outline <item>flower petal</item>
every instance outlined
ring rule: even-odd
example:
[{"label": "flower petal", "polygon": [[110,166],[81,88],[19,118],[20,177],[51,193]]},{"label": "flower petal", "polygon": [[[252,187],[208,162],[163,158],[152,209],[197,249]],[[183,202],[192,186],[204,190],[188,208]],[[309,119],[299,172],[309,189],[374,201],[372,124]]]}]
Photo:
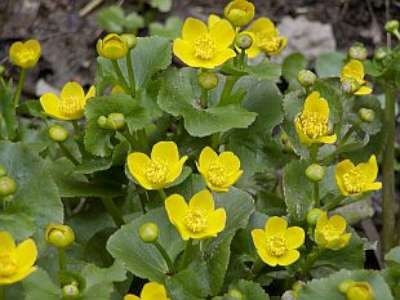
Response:
[{"label": "flower petal", "polygon": [[236,55],[235,51],[229,48],[223,50],[218,52],[211,60],[207,61],[205,61],[203,66],[204,68],[208,68],[210,69],[221,65],[230,59],[236,56]]},{"label": "flower petal", "polygon": [[9,232],[4,231],[0,231],[0,253],[4,252],[8,252],[13,251],[16,247],[15,242],[12,236]]},{"label": "flower petal", "polygon": [[60,112],[59,105],[59,98],[55,95],[51,93],[46,93],[40,97],[40,102],[42,107],[46,114],[52,117],[63,120],[68,120],[70,119],[66,117]]},{"label": "flower petal", "polygon": [[285,233],[286,246],[290,249],[296,249],[303,245],[304,243],[305,237],[305,233],[303,229],[300,227],[294,226],[288,228]]},{"label": "flower petal", "polygon": [[223,165],[224,169],[230,173],[231,172],[236,172],[240,170],[240,161],[238,157],[232,152],[228,151],[223,151],[219,156],[219,160],[222,165]]},{"label": "flower petal", "polygon": [[210,34],[215,43],[216,47],[222,50],[223,50],[229,47],[233,42],[235,38],[235,31],[232,26],[230,22],[224,19],[222,19],[218,22],[217,22],[210,27]]},{"label": "flower petal", "polygon": [[365,191],[373,191],[382,189],[382,183],[380,182],[376,182],[368,184],[367,183]]},{"label": "flower petal", "polygon": [[274,256],[269,255],[266,249],[257,249],[257,253],[263,262],[270,266],[275,267],[278,263],[278,258]]},{"label": "flower petal", "polygon": [[329,117],[329,108],[328,103],[325,99],[321,97],[319,92],[314,91],[310,94],[307,97],[304,104],[304,112],[316,112],[323,116],[327,118]]},{"label": "flower petal", "polygon": [[217,158],[218,160],[218,155],[212,148],[207,146],[208,147],[203,148],[203,149],[200,154],[199,159],[197,166],[198,171],[203,174],[204,174],[208,171],[210,164],[214,162]]},{"label": "flower petal", "polygon": [[255,229],[251,231],[251,234],[254,245],[256,249],[265,249],[266,247],[266,238],[265,231],[261,229]]},{"label": "flower petal", "polygon": [[147,169],[147,165],[151,162],[150,158],[145,154],[140,152],[134,152],[130,154],[129,154],[127,158],[127,161],[128,169],[130,173],[138,183],[146,189],[150,190],[154,189],[153,185],[150,183],[144,175],[145,170]]},{"label": "flower petal", "polygon": [[336,142],[337,140],[337,135],[335,134],[328,136],[323,136],[317,139],[320,142],[326,144],[332,144]]},{"label": "flower petal", "polygon": [[181,39],[175,39],[173,43],[173,53],[183,62],[187,65],[193,67],[198,67],[199,62],[194,56],[194,50],[192,45],[188,42]]},{"label": "flower petal", "polygon": [[215,234],[219,233],[223,231],[226,225],[226,218],[227,218],[225,209],[221,208],[220,208],[208,214],[207,223],[208,227],[207,228],[207,232]]},{"label": "flower petal", "polygon": [[335,174],[336,182],[342,194],[346,196],[349,195],[343,181],[343,176],[349,171],[355,167],[353,163],[349,160],[347,159],[342,161],[337,164],[335,170]]},{"label": "flower petal", "polygon": [[169,168],[168,173],[166,178],[166,182],[169,183],[173,183],[181,174],[185,163],[188,158],[187,156],[183,156],[175,165],[169,165]]},{"label": "flower petal", "polygon": [[182,39],[186,41],[192,42],[196,40],[197,38],[203,34],[208,33],[208,29],[205,23],[198,19],[197,19],[190,17],[185,20],[185,21],[183,25],[182,32]]},{"label": "flower petal", "polygon": [[8,285],[13,284],[17,282],[21,281],[27,277],[33,272],[38,268],[34,267],[33,267],[27,270],[20,271],[10,276],[6,277],[0,277],[0,285]]},{"label": "flower petal", "polygon": [[268,219],[265,225],[265,232],[267,236],[275,235],[279,234],[284,235],[286,231],[287,227],[287,221],[283,218],[275,216],[273,216]]},{"label": "flower petal", "polygon": [[167,298],[167,294],[164,285],[160,284],[156,282],[150,282],[145,284],[141,292],[141,299],[144,300],[166,300]]},{"label": "flower petal", "polygon": [[341,216],[339,215],[334,215],[330,218],[329,219],[329,224],[335,228],[335,229],[341,233],[342,233],[346,230],[347,224],[346,220]]},{"label": "flower petal", "polygon": [[193,196],[190,201],[189,206],[192,209],[200,209],[205,211],[206,212],[210,212],[214,211],[214,206],[215,208],[213,197],[211,193],[206,189],[204,189]]},{"label": "flower petal", "polygon": [[166,163],[169,165],[173,165],[179,162],[179,153],[177,145],[173,142],[167,141],[162,141],[155,144],[152,149],[151,155],[151,159],[155,161],[161,161]]},{"label": "flower petal", "polygon": [[18,245],[16,249],[16,254],[18,258],[18,267],[19,269],[28,270],[33,266],[37,258],[38,253],[37,248],[35,242],[31,239],[27,239]]},{"label": "flower petal", "polygon": [[76,83],[78,82],[70,82],[66,83],[62,89],[60,96],[63,99],[67,99],[71,97],[80,99],[84,99],[85,97],[84,91],[80,84]]},{"label": "flower petal", "polygon": [[352,59],[342,68],[341,75],[341,79],[347,79],[345,78],[354,79],[358,82],[363,81],[364,75],[364,67],[362,63],[360,61]]},{"label": "flower petal", "polygon": [[373,89],[370,87],[366,85],[364,85],[360,87],[354,94],[357,95],[368,95],[372,93]]},{"label": "flower petal", "polygon": [[208,27],[210,28],[222,19],[218,16],[214,14],[210,14],[208,18]]},{"label": "flower petal", "polygon": [[299,259],[300,255],[300,252],[296,250],[289,250],[282,256],[278,257],[278,265],[285,266],[287,266],[295,262]]},{"label": "flower petal", "polygon": [[329,220],[328,219],[327,213],[326,212],[322,212],[319,217],[317,221],[316,226],[315,232],[321,231],[320,230],[321,228],[327,224]]},{"label": "flower petal", "polygon": [[249,31],[256,33],[259,32],[263,32],[271,34],[272,36],[276,36],[278,34],[275,26],[272,21],[269,18],[263,17],[256,19],[249,27],[248,30]]},{"label": "flower petal", "polygon": [[85,102],[86,102],[91,98],[95,97],[96,95],[96,90],[95,86],[91,86],[85,96]]},{"label": "flower petal", "polygon": [[137,296],[132,294],[128,294],[124,296],[123,300],[142,300]]},{"label": "flower petal", "polygon": [[340,238],[340,240],[337,246],[337,249],[341,249],[348,245],[348,244],[350,241],[352,234],[350,233],[345,233],[347,234],[343,234]]},{"label": "flower petal", "polygon": [[39,58],[41,54],[41,46],[38,40],[34,39],[30,39],[24,43],[25,47],[26,47],[32,51],[35,55],[36,56]]},{"label": "flower petal", "polygon": [[371,183],[375,181],[377,177],[378,173],[378,166],[375,155],[371,155],[371,156],[368,162],[364,163],[361,163],[356,166],[356,169],[358,169],[360,173],[364,175],[367,179],[369,183]]},{"label": "flower petal", "polygon": [[173,194],[168,197],[165,201],[165,208],[167,212],[167,214],[171,223],[175,225],[183,222],[183,220],[187,213],[189,208],[188,205],[185,200],[181,195],[177,194]]}]

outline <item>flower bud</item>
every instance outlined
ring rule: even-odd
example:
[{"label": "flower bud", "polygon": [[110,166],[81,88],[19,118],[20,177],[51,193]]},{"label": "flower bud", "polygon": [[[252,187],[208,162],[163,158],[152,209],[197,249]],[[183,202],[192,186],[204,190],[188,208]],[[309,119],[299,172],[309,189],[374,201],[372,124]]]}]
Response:
[{"label": "flower bud", "polygon": [[211,90],[217,87],[218,83],[219,80],[217,75],[214,73],[210,71],[203,71],[199,73],[198,78],[199,85],[206,90]]},{"label": "flower bud", "polygon": [[5,71],[5,67],[2,65],[0,65],[0,77]]},{"label": "flower bud", "polygon": [[119,85],[115,85],[115,87],[114,85],[111,91],[111,95],[125,94],[125,92],[123,88]]},{"label": "flower bud", "polygon": [[367,122],[373,122],[375,118],[375,111],[371,109],[366,108],[362,108],[358,111],[359,117],[360,117],[362,121]]},{"label": "flower bud", "polygon": [[350,58],[358,60],[364,60],[367,58],[368,52],[367,54],[367,49],[361,43],[357,43],[352,46],[351,46],[349,50],[349,54]]},{"label": "flower bud", "polygon": [[4,166],[0,164],[0,177],[7,175],[7,171],[5,167]]},{"label": "flower bud", "polygon": [[53,141],[58,142],[63,142],[68,138],[69,134],[67,130],[63,127],[59,125],[54,125],[50,127],[48,131],[49,136]]},{"label": "flower bud", "polygon": [[106,123],[106,127],[113,130],[119,130],[124,128],[125,126],[125,119],[123,114],[121,113],[110,113],[107,118]]},{"label": "flower bud", "polygon": [[374,58],[377,60],[381,60],[385,58],[389,53],[389,50],[388,49],[384,47],[379,47],[381,48],[376,49],[374,54]]},{"label": "flower bud", "polygon": [[4,177],[0,177],[0,196],[1,198],[6,197],[15,193],[17,188],[16,182],[11,177],[7,176],[2,176]]},{"label": "flower bud", "polygon": [[249,49],[252,45],[254,40],[254,37],[252,33],[248,32],[242,32],[238,34],[236,38],[235,43],[237,47],[243,50]]},{"label": "flower bud", "polygon": [[228,293],[229,296],[235,299],[242,300],[243,298],[243,296],[241,292],[237,289],[230,289]]},{"label": "flower bud", "polygon": [[255,12],[255,8],[254,6],[251,2],[244,0],[234,0],[230,2],[229,2],[227,6],[225,7],[224,12],[225,17],[235,26],[240,27],[248,24],[254,17]]},{"label": "flower bud", "polygon": [[146,243],[153,243],[156,241],[157,241],[159,234],[159,229],[157,224],[150,222],[146,223],[145,223],[140,226],[138,232],[140,238]]},{"label": "flower bud", "polygon": [[280,141],[282,145],[284,151],[287,152],[292,152],[293,150],[293,146],[286,132],[282,132],[280,136]]},{"label": "flower bud", "polygon": [[346,299],[349,300],[372,300],[376,297],[374,297],[374,292],[371,286],[368,282],[358,282],[351,280],[346,280],[341,283],[338,287],[339,291],[344,294],[346,295]]},{"label": "flower bud", "polygon": [[78,287],[76,283],[73,283],[63,286],[62,291],[63,299],[67,300],[78,299],[79,297],[80,292]]},{"label": "flower bud", "polygon": [[104,39],[99,39],[96,45],[96,48],[99,55],[105,58],[112,60],[116,60],[125,57],[128,51],[128,45],[125,40],[121,38],[122,37],[114,33],[112,33],[105,36]]},{"label": "flower bud", "polygon": [[298,72],[297,78],[300,84],[304,87],[308,87],[314,84],[317,78],[316,74],[309,70],[302,70]]},{"label": "flower bud", "polygon": [[59,248],[65,248],[71,245],[75,240],[75,235],[72,229],[72,228],[67,225],[59,224],[49,224],[46,229],[45,234],[45,238],[48,243],[53,246]]},{"label": "flower bud", "polygon": [[390,33],[393,33],[399,30],[399,21],[397,20],[389,20],[385,25],[385,30]]},{"label": "flower bud", "polygon": [[104,129],[108,129],[107,124],[107,117],[103,116],[99,116],[97,120],[97,124],[100,128]]},{"label": "flower bud", "polygon": [[121,37],[121,39],[125,41],[128,46],[128,48],[135,48],[135,47],[137,43],[137,39],[135,35],[133,34],[122,34]]},{"label": "flower bud", "polygon": [[38,40],[32,39],[24,42],[18,41],[12,44],[9,50],[9,57],[12,64],[17,66],[23,69],[27,69],[32,68],[36,65],[41,55],[41,46]]},{"label": "flower bud", "polygon": [[309,180],[316,182],[320,181],[324,178],[325,174],[325,168],[322,166],[314,163],[307,167],[306,171],[305,169],[305,174]]},{"label": "flower bud", "polygon": [[310,210],[309,211],[307,214],[307,223],[310,225],[315,225],[320,216],[323,211],[321,209],[317,208],[314,208]]}]

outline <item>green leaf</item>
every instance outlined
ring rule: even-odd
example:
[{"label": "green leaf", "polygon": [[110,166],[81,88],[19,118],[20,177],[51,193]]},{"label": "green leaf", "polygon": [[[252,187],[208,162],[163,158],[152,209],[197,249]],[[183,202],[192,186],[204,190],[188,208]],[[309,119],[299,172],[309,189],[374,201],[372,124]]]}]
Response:
[{"label": "green leaf", "polygon": [[0,76],[0,130],[1,136],[6,137],[12,140],[15,136],[16,131],[18,127],[18,123],[16,117],[13,100],[14,93],[12,84],[11,83],[11,79],[7,84]]},{"label": "green leaf", "polygon": [[121,7],[114,5],[116,6],[111,6],[103,9],[99,11],[96,17],[97,24],[102,28],[109,32],[120,33],[122,33],[125,22],[124,12]]},{"label": "green leaf", "polygon": [[149,25],[150,35],[154,35],[164,37],[172,40],[180,36],[181,31],[183,23],[181,19],[177,17],[173,16],[174,17],[169,17],[166,21],[164,25],[160,23],[156,22],[154,22]]},{"label": "green leaf", "polygon": [[286,57],[282,65],[282,76],[288,81],[289,85],[289,90],[294,90],[301,87],[300,83],[298,82],[297,77],[298,74],[300,70],[306,69],[308,63],[306,58],[300,53],[293,53]]},{"label": "green leaf", "polygon": [[315,279],[305,285],[300,291],[298,299],[301,300],[318,300],[322,299],[337,300],[343,300],[344,296],[338,289],[339,284],[346,280],[363,281],[367,281],[372,287],[376,295],[379,295],[379,300],[393,300],[393,296],[392,296],[389,288],[382,277],[378,272],[362,270],[354,271],[343,270],[333,274],[328,277],[321,279]]},{"label": "green leaf", "polygon": [[156,8],[161,12],[165,12],[163,13],[170,11],[172,5],[172,1],[170,0],[150,0],[150,4],[152,7]]},{"label": "green leaf", "polygon": [[330,52],[332,53],[328,53],[320,55],[316,60],[315,66],[318,76],[322,78],[329,77],[336,77],[340,76],[340,72],[345,58],[345,54],[338,52]]},{"label": "green leaf", "polygon": [[144,18],[137,13],[138,12],[133,11],[125,17],[124,21],[124,25],[128,32],[136,33],[138,29],[144,27],[145,23]]},{"label": "green leaf", "polygon": [[240,280],[235,284],[230,286],[230,288],[234,288],[240,291],[243,297],[243,300],[268,300],[270,299],[268,295],[261,286],[257,283],[252,281],[244,280]]},{"label": "green leaf", "polygon": [[40,299],[53,300],[58,300],[62,298],[61,291],[59,287],[52,281],[47,272],[42,269],[39,269],[33,273],[23,281],[23,285],[25,292],[26,296],[25,300],[36,300]]},{"label": "green leaf", "polygon": [[400,246],[399,246],[391,249],[385,256],[385,261],[392,262],[393,262],[400,265]]},{"label": "green leaf", "polygon": [[159,106],[165,111],[175,116],[182,116],[184,119],[184,124],[185,128],[191,136],[202,137],[207,136],[219,132],[223,132],[233,128],[246,128],[255,120],[256,114],[249,112],[237,105],[229,105],[221,107],[211,107],[206,109],[202,109],[197,106],[196,99],[191,82],[191,78],[194,74],[187,70],[179,71],[172,69],[165,74],[164,81],[161,88],[158,99]]},{"label": "green leaf", "polygon": [[248,74],[253,76],[259,80],[263,80],[278,81],[281,75],[281,65],[273,63],[270,63],[269,61],[265,61],[261,63],[256,65],[251,65],[247,66],[246,70]]},{"label": "green leaf", "polygon": [[8,213],[0,214],[0,230],[5,231],[11,232],[16,240],[22,240],[29,236],[30,236],[34,233],[36,228],[35,223],[33,217],[29,216],[22,212],[18,212],[14,213]]},{"label": "green leaf", "polygon": [[305,175],[305,170],[308,165],[307,161],[301,160],[297,161],[293,161],[286,165],[283,172],[283,190],[289,218],[291,222],[296,224],[303,223],[306,217],[307,213],[312,207],[313,203],[312,199],[312,186],[310,182]]},{"label": "green leaf", "polygon": [[136,276],[154,281],[162,282],[168,272],[168,266],[159,252],[152,244],[147,244],[142,241],[138,235],[138,229],[143,223],[150,222],[155,222],[159,227],[160,232],[159,241],[170,256],[173,261],[183,249],[183,242],[179,236],[174,226],[169,221],[165,213],[164,208],[160,208],[152,210],[146,214],[134,220],[129,224],[124,226],[111,236],[107,244],[107,249],[116,260],[120,262],[131,272]]}]

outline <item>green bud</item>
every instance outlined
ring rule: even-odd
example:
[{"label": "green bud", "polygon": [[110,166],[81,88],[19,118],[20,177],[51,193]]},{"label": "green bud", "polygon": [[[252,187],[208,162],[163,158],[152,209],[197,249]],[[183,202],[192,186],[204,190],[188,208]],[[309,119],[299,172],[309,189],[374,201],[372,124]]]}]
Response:
[{"label": "green bud", "polygon": [[238,34],[235,41],[237,47],[243,50],[249,49],[252,46],[253,42],[253,38],[251,34],[246,32],[242,32]]},{"label": "green bud", "polygon": [[344,281],[339,284],[338,288],[341,293],[346,293],[349,288],[355,283],[354,281],[349,279]]},{"label": "green bud", "polygon": [[140,238],[146,243],[153,243],[156,241],[157,241],[159,234],[159,229],[157,224],[150,222],[146,223],[145,223],[140,226],[138,232]]},{"label": "green bud", "polygon": [[317,78],[316,74],[309,70],[304,70],[304,69],[298,72],[297,78],[300,84],[304,87],[308,87],[314,84]]},{"label": "green bud", "polygon": [[2,176],[4,177],[0,177],[0,196],[1,198],[6,197],[15,193],[17,188],[17,185],[15,181],[11,177],[7,176]]},{"label": "green bud", "polygon": [[349,54],[350,58],[358,60],[364,60],[366,59],[368,55],[367,50],[364,46],[363,44],[357,43],[356,42],[349,50]]},{"label": "green bud", "polygon": [[135,35],[133,34],[123,34],[120,36],[122,40],[124,40],[127,44],[129,49],[130,48],[135,48],[135,47],[137,43],[137,39]]},{"label": "green bud", "polygon": [[230,289],[228,293],[228,295],[235,299],[239,299],[239,300],[243,299],[243,296],[241,292],[237,289]]},{"label": "green bud", "polygon": [[374,58],[377,60],[381,60],[385,58],[389,53],[389,50],[387,48],[383,47],[376,49],[374,54]]},{"label": "green bud", "polygon": [[2,65],[0,65],[0,77],[5,71],[5,67]]},{"label": "green bud", "polygon": [[320,181],[324,178],[325,174],[325,169],[323,166],[316,164],[311,164],[310,167],[309,165],[305,171],[305,174],[309,180],[316,182]]},{"label": "green bud", "polygon": [[0,177],[7,175],[7,172],[6,168],[2,165],[0,165]]},{"label": "green bud", "polygon": [[211,90],[217,87],[218,83],[219,80],[217,75],[214,73],[210,71],[203,71],[199,73],[198,78],[199,85],[203,88],[207,90]]},{"label": "green bud", "polygon": [[[314,209],[309,210],[307,214],[307,223],[310,225],[315,225],[320,216],[323,211],[321,209],[317,208],[312,208]],[[295,289],[294,286],[293,289]]]},{"label": "green bud", "polygon": [[385,25],[385,30],[390,33],[394,33],[394,32],[398,31],[399,27],[399,21],[397,20],[389,20]]},{"label": "green bud", "polygon": [[46,229],[45,234],[45,238],[48,243],[53,246],[57,248],[65,248],[70,246],[75,240],[75,235],[72,229],[72,228],[67,225],[59,224],[49,224]]},{"label": "green bud", "polygon": [[110,113],[108,116],[106,123],[106,127],[110,129],[117,130],[123,129],[125,126],[125,118],[123,114],[121,113]]},{"label": "green bud", "polygon": [[362,121],[367,122],[373,122],[375,118],[375,111],[371,109],[366,108],[362,108],[358,111],[359,117],[360,117]]},{"label": "green bud", "polygon": [[63,286],[62,291],[63,299],[67,300],[71,299],[78,299],[79,297],[80,292],[78,287],[76,283],[73,283]]},{"label": "green bud", "polygon": [[287,152],[292,152],[293,150],[293,146],[290,140],[289,139],[288,135],[283,131],[280,136],[280,141],[282,145],[284,151]]},{"label": "green bud", "polygon": [[54,125],[50,127],[48,131],[49,136],[53,141],[58,142],[63,142],[68,138],[69,134],[69,132],[63,127],[59,125]]},{"label": "green bud", "polygon": [[97,121],[97,125],[101,128],[104,129],[108,129],[107,124],[107,117],[103,116],[99,116],[101,117],[98,117]]}]

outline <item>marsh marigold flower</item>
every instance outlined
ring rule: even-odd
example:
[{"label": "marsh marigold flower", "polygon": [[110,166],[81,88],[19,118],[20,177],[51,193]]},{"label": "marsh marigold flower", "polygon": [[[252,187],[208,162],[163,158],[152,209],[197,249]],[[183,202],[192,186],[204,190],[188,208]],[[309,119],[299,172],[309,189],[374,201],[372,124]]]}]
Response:
[{"label": "marsh marigold flower", "polygon": [[369,283],[365,281],[359,282],[358,282],[351,280],[346,280],[339,285],[339,289],[342,293],[346,295],[346,299],[349,300],[374,300],[375,298],[373,289]]},{"label": "marsh marigold flower", "polygon": [[35,243],[32,239],[28,239],[22,242],[18,245],[16,245],[14,239],[8,232],[0,231],[0,285],[7,285],[15,283],[24,279],[37,269],[34,265],[37,258],[37,248]]},{"label": "marsh marigold flower", "polygon": [[41,46],[37,39],[33,39],[23,42],[19,41],[12,44],[9,50],[9,56],[12,63],[13,64],[20,67],[24,69],[33,68],[37,63],[41,55]]},{"label": "marsh marigold flower", "polygon": [[343,217],[339,215],[335,215],[329,218],[328,217],[327,212],[322,212],[319,217],[317,221],[314,235],[315,241],[320,247],[332,250],[339,250],[345,247],[349,242],[351,237],[351,233],[346,233],[347,222]]},{"label": "marsh marigold flower", "polygon": [[350,85],[347,88],[348,90],[356,95],[367,95],[372,93],[372,88],[365,84],[368,83],[364,79],[365,74],[364,71],[364,67],[362,62],[358,60],[352,59],[342,68],[340,78],[343,86]]},{"label": "marsh marigold flower", "polygon": [[378,167],[375,155],[372,155],[368,162],[362,163],[355,166],[349,159],[344,160],[338,163],[336,166],[335,172],[336,182],[343,196],[356,196],[364,192],[379,190],[382,188],[382,183],[375,181],[377,177],[378,173]]},{"label": "marsh marigold flower", "polygon": [[287,44],[287,38],[279,35],[279,31],[278,30],[270,19],[265,17],[261,17],[253,22],[246,31],[253,34],[254,38],[252,45],[246,52],[249,58],[255,57],[262,52],[263,52],[270,56],[279,54],[283,50]]},{"label": "marsh marigold flower", "polygon": [[310,145],[316,143],[322,143],[331,144],[335,142],[337,138],[335,134],[329,136],[329,107],[327,102],[324,98],[320,97],[319,92],[313,91],[306,99],[304,105],[303,111],[296,117],[295,122],[295,128],[301,142],[306,145]]},{"label": "marsh marigold flower", "polygon": [[45,232],[45,238],[48,243],[53,246],[59,248],[65,248],[71,246],[72,244],[75,240],[75,234],[73,230],[70,226],[61,224],[52,224],[54,223],[47,225]]},{"label": "marsh marigold flower", "polygon": [[188,205],[182,196],[178,194],[174,194],[168,197],[165,202],[165,206],[169,220],[176,228],[180,234],[183,240],[196,239],[203,239],[211,237],[215,237],[225,228],[226,222],[226,211],[222,208],[215,209],[213,197],[211,193],[207,190],[204,190],[197,193],[193,196]]},{"label": "marsh marigold flower", "polygon": [[209,18],[209,22],[208,26],[200,20],[193,18],[187,18],[183,26],[181,38],[175,39],[173,45],[173,51],[175,55],[187,65],[193,67],[212,69],[224,63],[237,54],[230,48],[235,38],[235,32],[231,24],[226,20],[221,19],[217,21],[214,16],[213,18]]},{"label": "marsh marigold flower", "polygon": [[54,118],[62,120],[76,120],[82,118],[84,114],[84,109],[86,104],[89,99],[95,96],[95,87],[92,85],[86,94],[86,96],[81,85],[76,82],[68,82],[63,87],[60,95],[58,96],[52,93],[46,93],[40,97],[40,102],[42,107],[46,114]]},{"label": "marsh marigold flower", "polygon": [[124,297],[124,300],[168,300],[171,298],[168,298],[166,290],[164,286],[165,285],[160,284],[156,282],[149,282],[144,285],[144,286],[139,297],[135,295],[129,294]]},{"label": "marsh marigold flower", "polygon": [[148,190],[156,190],[161,189],[175,181],[181,173],[185,162],[187,160],[187,156],[179,157],[179,153],[177,145],[173,142],[162,141],[154,145],[151,153],[151,157],[141,152],[134,152],[128,155],[127,162],[129,172],[141,186]]},{"label": "marsh marigold flower", "polygon": [[239,26],[237,27],[243,26],[247,24],[254,18],[255,10],[254,4],[250,2],[245,0],[236,0],[229,2],[227,6],[225,7],[224,12],[225,17],[235,26]]},{"label": "marsh marigold flower", "polygon": [[106,35],[103,39],[99,39],[96,45],[96,48],[99,55],[103,57],[108,59],[115,60],[122,58],[126,55],[129,49],[127,41],[123,38],[117,34],[113,33]]},{"label": "marsh marigold flower", "polygon": [[209,147],[205,147],[200,154],[199,160],[196,164],[198,170],[205,180],[207,185],[211,190],[221,192],[225,192],[229,190],[229,187],[233,185],[239,179],[243,172],[240,168],[240,161],[238,157],[233,153],[229,151],[225,151],[218,155],[213,149]]},{"label": "marsh marigold flower", "polygon": [[274,216],[269,218],[266,222],[264,229],[254,229],[251,233],[254,244],[258,254],[264,263],[268,264],[270,266],[274,267],[278,265],[283,266],[287,266],[297,261],[300,257],[300,253],[297,249],[304,244],[305,237],[305,233],[303,229],[296,226],[288,227],[287,221],[283,218]]}]

